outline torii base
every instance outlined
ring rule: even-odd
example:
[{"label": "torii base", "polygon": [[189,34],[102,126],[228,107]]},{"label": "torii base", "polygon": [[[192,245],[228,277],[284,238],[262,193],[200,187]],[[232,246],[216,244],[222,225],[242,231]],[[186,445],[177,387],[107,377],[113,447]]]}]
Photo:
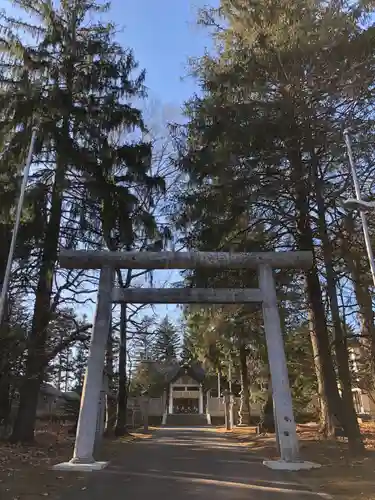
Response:
[{"label": "torii base", "polygon": [[69,462],[65,462],[57,464],[52,467],[53,470],[68,471],[88,472],[97,471],[104,469],[110,462],[103,462],[81,463],[76,463],[71,461]]},{"label": "torii base", "polygon": [[322,466],[316,463],[306,461],[296,462],[289,462],[282,460],[264,460],[262,464],[271,469],[275,470],[288,471],[292,471],[309,470],[319,468]]}]

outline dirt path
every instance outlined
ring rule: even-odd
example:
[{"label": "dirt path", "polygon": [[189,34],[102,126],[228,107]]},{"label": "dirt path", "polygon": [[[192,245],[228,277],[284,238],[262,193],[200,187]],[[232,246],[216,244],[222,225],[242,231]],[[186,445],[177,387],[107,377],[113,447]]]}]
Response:
[{"label": "dirt path", "polygon": [[300,500],[316,500],[327,496],[315,494],[296,480],[294,476],[272,471],[263,466],[260,458],[236,441],[204,429],[190,428],[156,430],[152,438],[124,445],[120,448],[106,470],[91,473],[84,488],[70,489],[69,493],[61,496],[61,500],[119,500],[125,498],[140,500],[163,500],[171,497],[181,500],[214,498],[216,500],[281,500],[293,498]]}]

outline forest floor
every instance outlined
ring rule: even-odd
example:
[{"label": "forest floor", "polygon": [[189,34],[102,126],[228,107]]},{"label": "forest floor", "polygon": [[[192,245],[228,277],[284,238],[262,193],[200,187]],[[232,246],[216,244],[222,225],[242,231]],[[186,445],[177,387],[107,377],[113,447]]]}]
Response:
[{"label": "forest floor", "polygon": [[[300,442],[302,459],[322,464],[322,468],[302,472],[290,473],[318,492],[327,493],[340,500],[375,500],[375,422],[361,424],[361,429],[366,447],[366,453],[364,457],[358,458],[351,457],[348,451],[347,444],[342,440],[324,440],[319,433],[317,425],[298,425],[298,431]],[[217,432],[226,433],[229,437],[238,439],[245,445],[249,446],[253,452],[265,458],[277,459],[274,435],[267,435],[257,436],[254,427],[241,427],[229,432],[224,429],[217,429]]]},{"label": "forest floor", "polygon": [[[69,488],[85,490],[89,475],[83,473],[61,472],[51,470],[51,465],[68,460],[72,457],[74,438],[67,433],[68,427],[62,427],[57,424],[43,425],[39,426],[36,436],[36,444],[30,447],[11,445],[0,442],[0,500],[35,500],[45,497],[56,500],[64,493],[69,493]],[[301,442],[301,451],[303,459],[316,462],[322,465],[321,469],[290,474],[316,491],[327,493],[340,500],[375,500],[374,474],[375,470],[375,423],[367,423],[361,425],[367,449],[366,455],[358,460],[349,456],[346,443],[342,441],[328,441],[321,438],[317,431],[317,427],[312,425],[299,426],[298,430]],[[229,432],[222,428],[212,428],[212,432],[219,432],[239,440],[244,446],[248,446],[254,454],[266,458],[277,458],[274,435],[256,436],[254,428],[242,427]],[[123,450],[123,443],[128,441],[149,438],[151,434],[132,433],[132,435],[118,440],[104,440],[101,454],[104,459],[109,457],[114,458],[117,450]]]},{"label": "forest floor", "polygon": [[[86,489],[86,483],[89,475],[83,473],[63,472],[51,470],[52,466],[58,463],[67,461],[72,458],[75,437],[68,434],[69,426],[61,426],[57,424],[39,424],[36,434],[36,440],[34,446],[10,445],[4,442],[0,442],[0,500],[36,500],[45,497],[55,500],[70,489],[79,487],[83,490]],[[105,458],[112,457],[116,454],[116,445],[129,441],[151,437],[151,435],[132,433],[131,435],[115,440],[103,440],[103,446],[100,454]]]}]

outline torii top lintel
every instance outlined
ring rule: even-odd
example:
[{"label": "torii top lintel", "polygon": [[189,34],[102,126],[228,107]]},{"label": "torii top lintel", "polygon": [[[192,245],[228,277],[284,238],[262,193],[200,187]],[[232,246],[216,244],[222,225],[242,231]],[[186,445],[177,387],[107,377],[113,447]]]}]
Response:
[{"label": "torii top lintel", "polygon": [[71,269],[99,269],[106,266],[118,269],[185,269],[206,268],[229,269],[257,268],[261,265],[268,265],[274,268],[302,269],[311,268],[313,261],[312,253],[308,251],[266,252],[243,253],[239,252],[201,252],[197,251],[189,252],[123,252],[72,250],[61,249],[59,255],[59,263],[62,268]]}]

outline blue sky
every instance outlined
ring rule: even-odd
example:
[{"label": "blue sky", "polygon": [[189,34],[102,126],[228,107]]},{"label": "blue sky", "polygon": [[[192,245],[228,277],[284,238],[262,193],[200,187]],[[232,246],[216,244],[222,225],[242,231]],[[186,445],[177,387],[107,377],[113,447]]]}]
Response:
[{"label": "blue sky", "polygon": [[110,17],[115,23],[124,28],[123,32],[119,34],[118,38],[124,46],[132,47],[136,58],[147,73],[146,84],[150,90],[150,95],[165,104],[179,107],[185,99],[189,98],[196,89],[196,84],[192,79],[183,78],[187,73],[187,61],[189,57],[203,54],[205,47],[210,45],[210,41],[207,31],[196,25],[196,13],[198,9],[208,5],[216,5],[219,0],[113,0]]},{"label": "blue sky", "polygon": [[[150,100],[156,101],[161,108],[172,110],[175,118],[184,102],[198,89],[195,81],[187,76],[188,70],[188,58],[202,55],[206,48],[210,48],[210,39],[206,30],[196,25],[197,10],[207,5],[215,6],[219,0],[113,0],[111,11],[107,17],[123,28],[117,39],[125,46],[132,48],[141,68],[146,69],[146,86],[148,87]],[[157,305],[154,310],[161,316],[168,314],[173,321],[178,319],[180,315],[180,310],[177,306]],[[178,280],[178,273],[155,271],[155,288],[159,282],[172,281]]]}]

